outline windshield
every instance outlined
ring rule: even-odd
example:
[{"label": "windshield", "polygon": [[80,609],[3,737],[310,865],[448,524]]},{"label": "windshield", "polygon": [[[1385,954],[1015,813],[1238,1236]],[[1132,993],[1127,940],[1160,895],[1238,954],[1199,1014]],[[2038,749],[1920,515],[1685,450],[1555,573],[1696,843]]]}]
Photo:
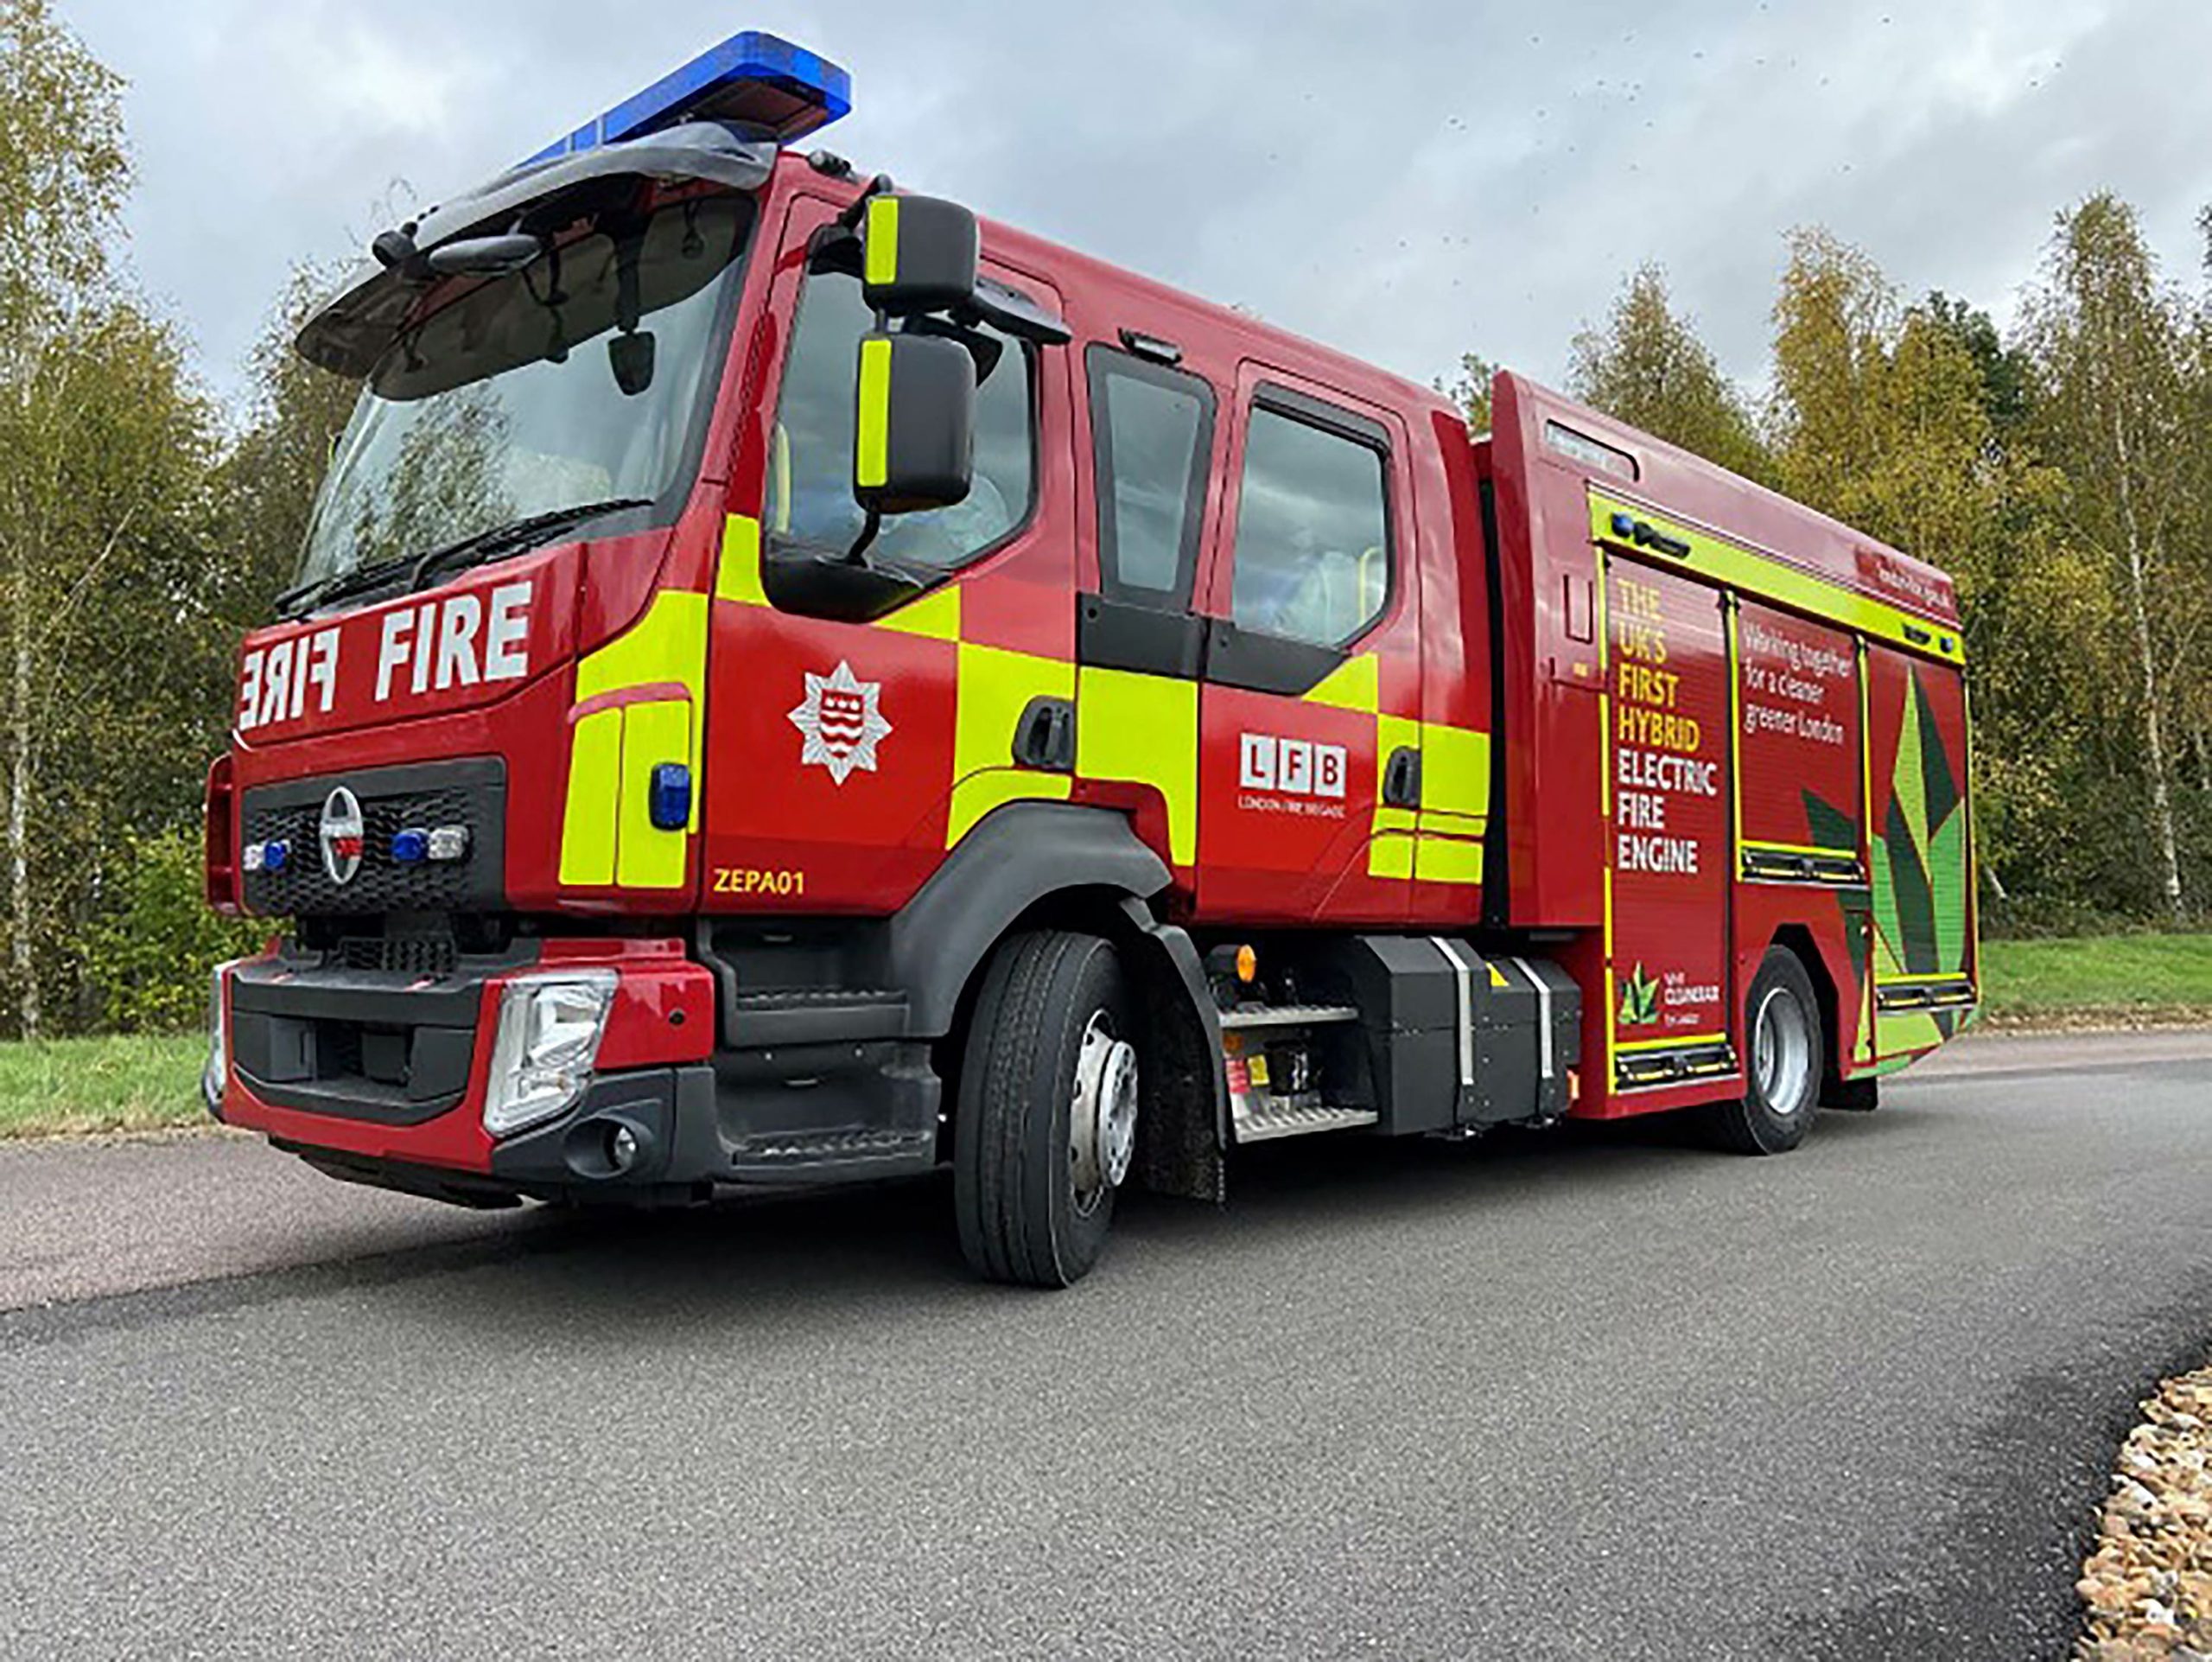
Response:
[{"label": "windshield", "polygon": [[408,329],[372,373],[317,499],[296,582],[304,586],[426,553],[534,516],[622,500],[657,502],[682,485],[696,431],[713,392],[728,309],[721,303],[734,283],[754,214],[750,198],[698,194],[642,214],[628,204],[582,220],[525,270],[477,283]]}]

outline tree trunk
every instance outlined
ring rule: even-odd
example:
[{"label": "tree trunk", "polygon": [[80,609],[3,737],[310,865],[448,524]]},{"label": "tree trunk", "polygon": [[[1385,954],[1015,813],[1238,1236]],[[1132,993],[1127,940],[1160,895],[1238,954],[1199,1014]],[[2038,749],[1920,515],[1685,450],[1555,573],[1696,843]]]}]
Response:
[{"label": "tree trunk", "polygon": [[31,678],[33,655],[28,563],[19,548],[10,585],[13,668],[9,712],[10,737],[12,744],[7,822],[11,907],[10,967],[17,997],[20,1035],[29,1041],[41,1036],[42,1019],[33,942],[33,908],[29,863],[29,820],[32,777]]},{"label": "tree trunk", "polygon": [[2129,551],[2130,604],[2140,675],[2145,759],[2150,777],[2153,824],[2159,844],[2162,888],[2171,920],[2178,927],[2187,922],[2180,871],[2177,831],[2169,782],[2164,723],[2160,707],[2156,653],[2151,629],[2144,567],[2139,548],[2131,537]]}]

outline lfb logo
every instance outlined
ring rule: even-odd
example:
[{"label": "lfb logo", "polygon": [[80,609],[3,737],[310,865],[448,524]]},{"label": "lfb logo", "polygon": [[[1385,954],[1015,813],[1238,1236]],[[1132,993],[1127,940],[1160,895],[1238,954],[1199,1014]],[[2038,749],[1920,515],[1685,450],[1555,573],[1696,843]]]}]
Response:
[{"label": "lfb logo", "polygon": [[1325,799],[1342,799],[1346,795],[1347,752],[1344,746],[1250,733],[1241,735],[1239,785],[1244,789]]},{"label": "lfb logo", "polygon": [[342,886],[350,883],[360,868],[365,844],[365,824],[359,800],[348,788],[341,786],[332,791],[325,800],[320,818],[319,840],[324,870],[334,884]]},{"label": "lfb logo", "polygon": [[877,745],[893,730],[880,711],[881,683],[859,681],[847,662],[840,661],[829,676],[805,672],[806,698],[787,716],[803,736],[802,765],[822,765],[840,786],[855,770],[877,771]]}]

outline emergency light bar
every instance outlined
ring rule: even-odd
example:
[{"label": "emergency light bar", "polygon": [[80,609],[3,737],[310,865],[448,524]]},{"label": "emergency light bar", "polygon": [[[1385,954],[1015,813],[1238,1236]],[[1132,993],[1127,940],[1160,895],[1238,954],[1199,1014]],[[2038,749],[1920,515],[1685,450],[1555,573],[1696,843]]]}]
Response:
[{"label": "emergency light bar", "polygon": [[753,124],[770,131],[779,143],[788,143],[849,114],[851,105],[850,77],[841,67],[770,34],[747,30],[733,36],[526,160],[524,166],[622,141],[688,120],[731,120]]}]

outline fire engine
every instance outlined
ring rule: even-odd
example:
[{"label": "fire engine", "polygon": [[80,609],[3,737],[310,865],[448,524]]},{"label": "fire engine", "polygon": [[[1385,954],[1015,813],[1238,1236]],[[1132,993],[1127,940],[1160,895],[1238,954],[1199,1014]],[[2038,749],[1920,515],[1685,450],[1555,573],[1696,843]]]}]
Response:
[{"label": "fire engine", "polygon": [[1953,584],[1936,568],[1510,373],[1496,379],[1487,433],[1437,392],[796,144],[850,107],[844,72],[771,35],[741,34],[488,182],[388,231],[297,337],[307,360],[364,385],[316,503],[296,583],[242,649],[232,742],[207,781],[207,895],[219,909],[289,921],[264,952],[216,971],[206,1092],[212,1112],[332,1175],[470,1205],[695,1202],[727,1189],[880,1179],[945,1168],[964,1255],[987,1278],[1064,1286],[1092,1268],[1124,1187],[1216,1200],[1249,1145],[1297,1136],[1438,1137],[1685,1109],[1732,1149],[1789,1150],[1821,1107],[1872,1108],[1878,1079],[1956,1032],[1978,1001],[1964,653]]}]

